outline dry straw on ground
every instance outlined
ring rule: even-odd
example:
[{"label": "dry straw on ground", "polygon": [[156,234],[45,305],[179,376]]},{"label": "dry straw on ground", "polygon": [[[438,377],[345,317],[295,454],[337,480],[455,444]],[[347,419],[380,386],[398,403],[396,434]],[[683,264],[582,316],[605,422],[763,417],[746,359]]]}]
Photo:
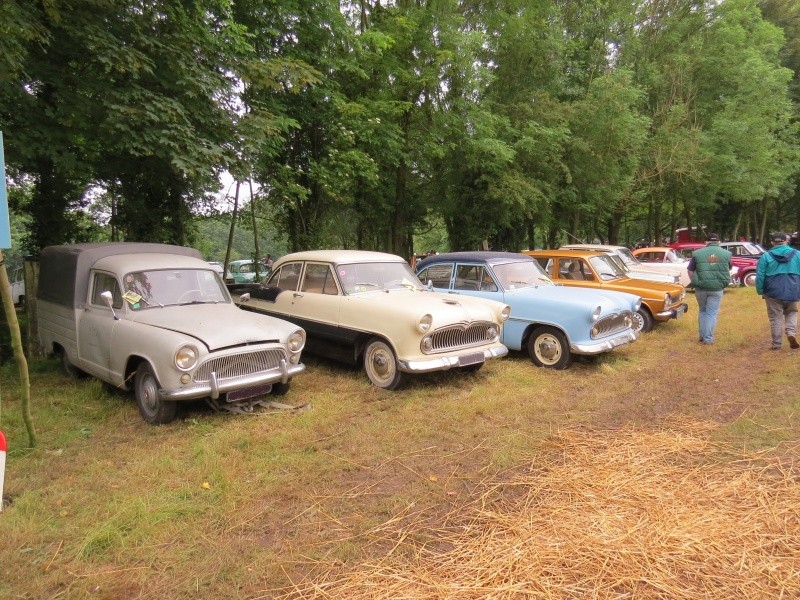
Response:
[{"label": "dry straw on ground", "polygon": [[738,454],[711,442],[706,427],[684,425],[670,430],[601,432],[577,430],[558,431],[527,468],[481,485],[470,505],[455,507],[436,528],[417,520],[393,519],[368,533],[363,543],[391,547],[382,558],[353,566],[311,564],[308,578],[285,591],[285,598],[422,599],[582,598],[751,599],[800,597],[800,477],[785,456]]}]

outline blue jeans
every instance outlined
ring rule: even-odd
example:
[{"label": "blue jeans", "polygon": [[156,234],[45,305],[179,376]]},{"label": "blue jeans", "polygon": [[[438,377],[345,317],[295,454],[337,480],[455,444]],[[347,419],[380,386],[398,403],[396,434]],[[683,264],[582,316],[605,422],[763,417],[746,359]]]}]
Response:
[{"label": "blue jeans", "polygon": [[716,326],[718,313],[723,295],[723,291],[709,291],[697,289],[695,294],[698,304],[698,316],[699,334],[701,341],[709,343],[714,341],[714,331]]}]

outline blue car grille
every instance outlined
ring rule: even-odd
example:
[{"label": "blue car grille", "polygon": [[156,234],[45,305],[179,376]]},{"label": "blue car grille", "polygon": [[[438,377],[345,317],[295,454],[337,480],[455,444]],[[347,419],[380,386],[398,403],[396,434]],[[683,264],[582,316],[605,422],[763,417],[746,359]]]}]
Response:
[{"label": "blue car grille", "polygon": [[223,356],[209,359],[198,367],[192,379],[197,383],[209,382],[211,372],[216,372],[218,379],[226,379],[249,375],[278,368],[281,360],[286,358],[286,354],[283,349],[270,349],[246,353]]},{"label": "blue car grille", "polygon": [[430,335],[433,344],[430,352],[441,352],[466,348],[482,345],[493,342],[500,327],[495,324],[488,322],[479,322],[468,324],[462,324],[445,327],[437,330]]},{"label": "blue car grille", "polygon": [[631,328],[632,322],[632,312],[625,311],[618,314],[610,315],[597,321],[592,328],[592,338],[599,338],[615,334]]}]

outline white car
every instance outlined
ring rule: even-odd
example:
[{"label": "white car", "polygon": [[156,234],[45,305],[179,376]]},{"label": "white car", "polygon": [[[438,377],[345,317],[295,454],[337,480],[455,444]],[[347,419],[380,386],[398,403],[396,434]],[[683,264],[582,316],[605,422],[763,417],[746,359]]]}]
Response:
[{"label": "white car", "polygon": [[596,244],[571,244],[560,247],[566,250],[587,250],[607,253],[619,258],[627,275],[632,278],[667,283],[678,283],[686,287],[690,282],[684,266],[667,264],[655,265],[640,262],[627,247],[623,246]]},{"label": "white car", "polygon": [[362,364],[371,383],[383,389],[395,389],[401,385],[404,375],[457,368],[469,371],[479,370],[487,360],[507,355],[508,349],[501,342],[501,327],[510,315],[510,306],[496,301],[442,293],[426,290],[407,263],[399,256],[377,252],[340,250],[321,250],[288,254],[274,263],[272,273],[266,284],[229,285],[236,301],[244,309],[288,320],[305,329],[308,336],[308,351],[356,364]]},{"label": "white car", "polygon": [[59,356],[66,371],[72,375],[86,373],[123,390],[133,389],[141,416],[150,424],[167,423],[175,418],[179,402],[205,398],[216,408],[244,407],[269,393],[286,394],[291,378],[306,369],[299,359],[306,340],[303,330],[283,320],[256,315],[237,309],[220,278],[195,250],[185,247],[142,243],[109,243],[51,246],[41,251],[38,293],[38,333],[43,349]]}]

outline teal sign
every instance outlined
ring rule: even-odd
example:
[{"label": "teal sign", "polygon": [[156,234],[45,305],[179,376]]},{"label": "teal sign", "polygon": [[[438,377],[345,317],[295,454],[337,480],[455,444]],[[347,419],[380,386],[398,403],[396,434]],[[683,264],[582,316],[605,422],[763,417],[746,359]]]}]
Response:
[{"label": "teal sign", "polygon": [[0,249],[11,249],[11,241],[9,215],[6,188],[5,166],[4,157],[2,132],[0,132]]}]

